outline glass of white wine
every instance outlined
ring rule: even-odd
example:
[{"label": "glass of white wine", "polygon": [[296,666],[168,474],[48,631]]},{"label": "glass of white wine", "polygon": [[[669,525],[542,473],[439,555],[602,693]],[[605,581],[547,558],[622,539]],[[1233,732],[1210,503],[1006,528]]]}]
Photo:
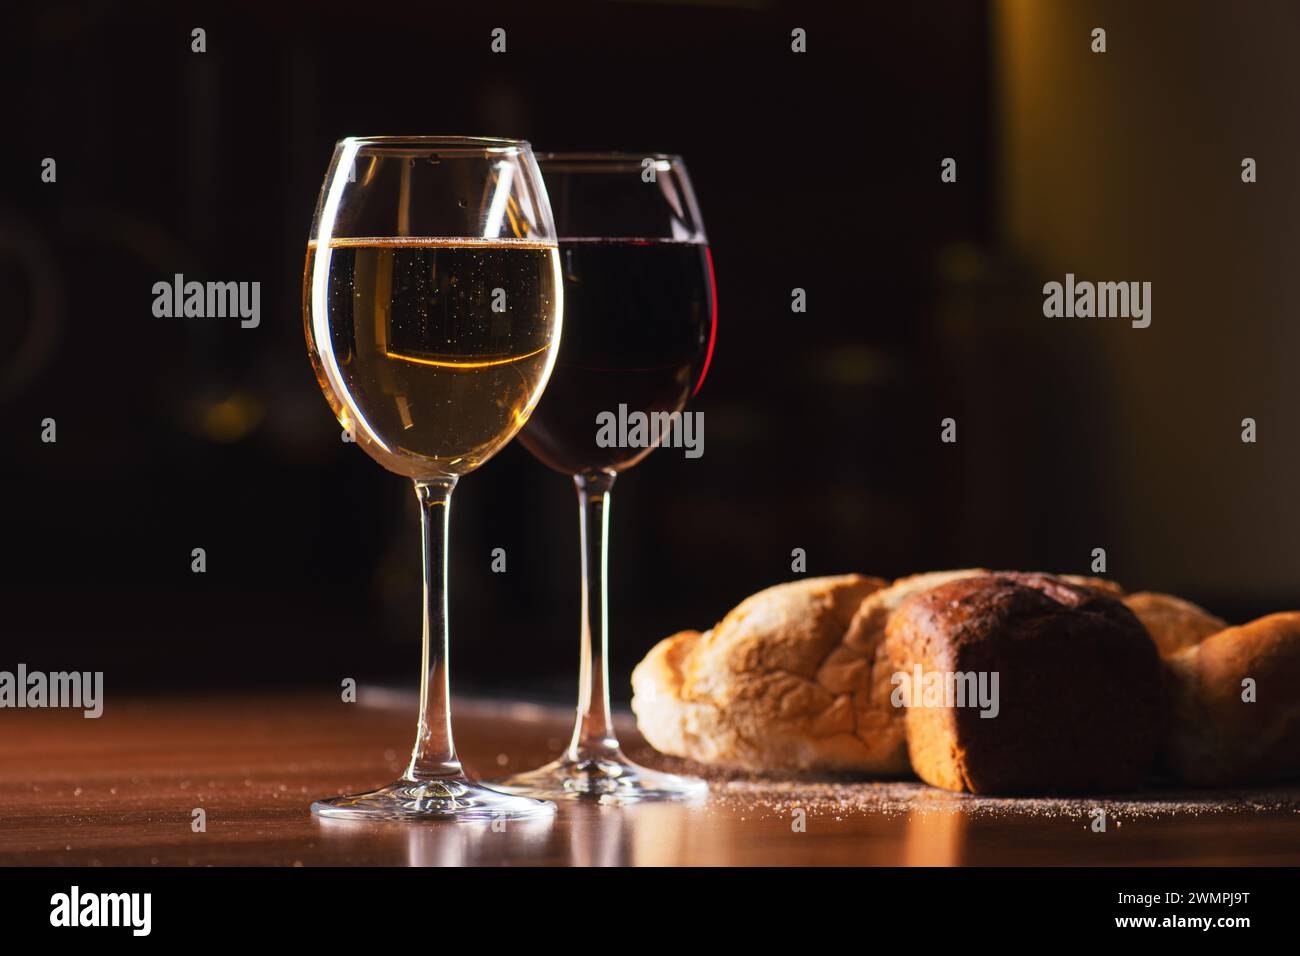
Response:
[{"label": "glass of white wine", "polygon": [[304,322],[309,352],[320,386],[340,423],[363,450],[386,469],[412,480],[421,510],[424,618],[419,726],[410,762],[401,779],[376,791],[316,801],[311,810],[323,817],[482,820],[531,818],[555,813],[553,803],[489,790],[468,778],[457,757],[450,724],[448,667],[447,544],[450,499],[457,480],[499,451],[527,421],[550,376],[560,339],[563,295],[555,230],[544,185],[528,142],[472,137],[385,136],[344,139],[337,144],[314,215],[304,274]]}]

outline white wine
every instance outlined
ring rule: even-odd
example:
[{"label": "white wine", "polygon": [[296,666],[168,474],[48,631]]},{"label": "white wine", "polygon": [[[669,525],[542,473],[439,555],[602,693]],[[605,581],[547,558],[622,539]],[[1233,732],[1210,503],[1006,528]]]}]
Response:
[{"label": "white wine", "polygon": [[361,820],[460,820],[477,822],[534,819],[555,814],[554,804],[483,788],[468,777],[456,756],[449,709],[447,588],[449,511],[457,478],[480,465],[510,440],[526,422],[550,376],[560,339],[563,293],[549,200],[530,147],[523,141],[465,137],[350,137],[337,143],[311,225],[304,275],[304,317],[309,353],[320,384],[339,421],[371,457],[390,471],[412,479],[420,510],[423,579],[419,723],[409,764],[398,780],[374,790],[315,801],[311,810],[322,817]]},{"label": "white wine", "polygon": [[340,422],[372,457],[389,470],[413,478],[466,474],[483,463],[512,438],[529,417],[549,377],[559,340],[562,308],[558,251],[554,243],[515,240],[402,238],[336,238],[326,247],[308,246],[304,283],[304,316],[310,354],[319,382]]}]

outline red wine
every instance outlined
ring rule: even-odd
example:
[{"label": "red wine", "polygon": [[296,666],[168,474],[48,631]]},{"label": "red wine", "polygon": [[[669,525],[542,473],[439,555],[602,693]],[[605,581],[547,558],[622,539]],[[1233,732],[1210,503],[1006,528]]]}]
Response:
[{"label": "red wine", "polygon": [[628,412],[680,412],[705,369],[712,336],[714,288],[707,245],[666,240],[584,239],[559,241],[564,298],[563,327],[559,354],[546,390],[519,438],[545,465],[566,474],[627,469],[645,457],[653,448],[600,447],[597,443],[597,415],[626,405]]}]

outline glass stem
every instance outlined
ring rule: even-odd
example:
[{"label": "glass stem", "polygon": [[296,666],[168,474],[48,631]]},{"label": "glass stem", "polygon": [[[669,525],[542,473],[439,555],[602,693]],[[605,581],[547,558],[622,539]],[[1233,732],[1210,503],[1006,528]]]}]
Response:
[{"label": "glass stem", "polygon": [[611,471],[574,475],[579,504],[583,583],[579,699],[574,733],[565,756],[570,762],[619,756],[619,747],[611,717],[608,678],[607,568],[610,492],[616,476]]},{"label": "glass stem", "polygon": [[421,513],[423,581],[423,624],[419,727],[406,779],[422,781],[462,776],[463,772],[455,751],[450,716],[448,665],[449,643],[447,587],[447,557],[451,495],[457,480],[455,476],[414,482]]}]

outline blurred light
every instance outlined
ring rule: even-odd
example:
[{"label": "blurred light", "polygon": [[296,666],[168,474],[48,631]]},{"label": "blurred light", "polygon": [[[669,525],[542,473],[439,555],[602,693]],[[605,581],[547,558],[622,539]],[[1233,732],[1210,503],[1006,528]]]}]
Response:
[{"label": "blurred light", "polygon": [[866,346],[846,346],[820,352],[812,358],[810,371],[815,379],[830,385],[845,387],[859,387],[884,384],[894,380],[898,372],[894,358],[887,352]]},{"label": "blurred light", "polygon": [[261,404],[255,399],[245,394],[237,393],[223,400],[202,405],[199,414],[201,433],[210,440],[225,444],[236,442],[251,432],[261,422],[264,413]]}]

